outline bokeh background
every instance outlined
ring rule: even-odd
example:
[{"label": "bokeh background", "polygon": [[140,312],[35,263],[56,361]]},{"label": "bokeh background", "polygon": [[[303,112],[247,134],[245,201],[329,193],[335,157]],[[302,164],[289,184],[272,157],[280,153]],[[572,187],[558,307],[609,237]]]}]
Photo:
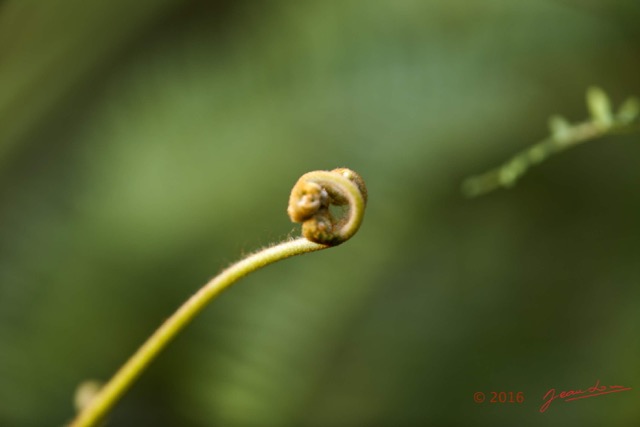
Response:
[{"label": "bokeh background", "polygon": [[[640,136],[632,134],[605,138],[556,156],[530,171],[514,189],[468,200],[459,192],[462,179],[497,165],[515,152],[546,136],[546,118],[558,112],[575,121],[587,118],[583,92],[593,83],[603,87],[617,104],[640,91],[640,1],[626,0],[250,1],[110,0],[0,1],[0,426],[62,425],[72,417],[75,386],[88,379],[106,379],[180,303],[225,265],[263,245],[297,233],[285,213],[290,188],[305,171],[346,166],[360,172],[368,184],[370,199],[364,225],[353,241],[334,249],[283,262],[252,275],[212,304],[153,364],[109,418],[113,426],[345,427],[450,425],[465,426],[631,426],[640,423],[640,220]],[[552,406],[544,415],[537,411],[547,390],[586,388],[597,382],[635,387],[633,391]],[[476,391],[523,391],[524,404],[475,404]]]}]

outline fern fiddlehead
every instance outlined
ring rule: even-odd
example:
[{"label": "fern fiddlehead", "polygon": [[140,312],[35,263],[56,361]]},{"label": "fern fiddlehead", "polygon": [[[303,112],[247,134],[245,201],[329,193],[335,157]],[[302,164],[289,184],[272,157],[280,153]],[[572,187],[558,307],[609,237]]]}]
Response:
[{"label": "fern fiddlehead", "polygon": [[[139,376],[178,333],[212,300],[223,291],[251,272],[280,260],[338,245],[349,239],[357,232],[363,219],[367,196],[366,188],[363,180],[358,174],[348,169],[341,168],[330,171],[316,171],[307,173],[300,178],[292,190],[287,211],[293,222],[303,222],[302,233],[304,237],[283,242],[263,249],[246,257],[227,268],[207,283],[190,298],[170,317],[164,322],[115,374],[80,410],[70,427],[85,427],[94,426],[102,420]],[[330,211],[330,205],[347,206],[347,212],[344,218],[336,219]]]}]

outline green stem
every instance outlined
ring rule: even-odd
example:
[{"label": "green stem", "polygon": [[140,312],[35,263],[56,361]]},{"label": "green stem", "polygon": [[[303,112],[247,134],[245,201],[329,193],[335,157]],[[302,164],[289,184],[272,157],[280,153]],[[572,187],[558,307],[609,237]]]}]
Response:
[{"label": "green stem", "polygon": [[[316,171],[307,173],[300,178],[292,190],[289,202],[288,212],[293,222],[303,222],[303,238],[288,241],[266,248],[239,261],[222,272],[206,284],[157,329],[154,333],[116,373],[106,385],[82,408],[69,427],[91,427],[100,422],[140,375],[177,334],[212,300],[224,290],[251,272],[280,260],[338,245],[352,237],[359,228],[363,219],[367,196],[365,184],[359,175],[348,169],[341,168],[330,171]],[[348,205],[348,212],[345,218],[337,219],[330,214],[330,205]]]},{"label": "green stem", "polygon": [[638,124],[636,120],[640,112],[640,102],[634,98],[628,99],[620,108],[617,114],[613,114],[607,95],[600,88],[592,87],[587,90],[587,104],[591,112],[592,117],[587,121],[575,124],[571,124],[559,116],[554,116],[550,120],[551,135],[539,142],[518,153],[502,165],[479,175],[468,178],[462,183],[462,190],[468,197],[475,197],[489,192],[501,187],[510,189],[525,174],[528,169],[553,155],[583,143],[612,134],[620,134],[638,131]]},{"label": "green stem", "polygon": [[71,423],[70,427],[86,427],[96,425],[111,409],[128,389],[136,379],[169,342],[214,298],[241,278],[258,269],[273,263],[294,256],[324,249],[330,246],[312,242],[304,238],[281,243],[275,246],[266,248],[232,265],[210,281],[180,307],[171,317],[167,319],[123,366],[78,415],[76,419]]}]

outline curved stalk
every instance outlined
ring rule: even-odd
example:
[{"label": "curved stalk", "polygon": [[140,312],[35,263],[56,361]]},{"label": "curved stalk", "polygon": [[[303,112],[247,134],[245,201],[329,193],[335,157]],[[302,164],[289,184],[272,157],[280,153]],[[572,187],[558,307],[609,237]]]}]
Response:
[{"label": "curved stalk", "polygon": [[[303,222],[303,233],[305,237],[283,242],[250,255],[226,269],[206,284],[180,307],[171,317],[166,320],[80,412],[69,427],[85,427],[94,426],[101,421],[145,369],[180,331],[218,295],[243,277],[254,271],[277,261],[298,255],[316,251],[340,244],[350,238],[357,231],[363,218],[366,201],[366,189],[362,180],[356,173],[347,169],[337,169],[333,171],[315,171],[302,176],[292,191],[288,213],[295,222]],[[349,205],[346,218],[336,221],[329,212],[329,204]]]}]

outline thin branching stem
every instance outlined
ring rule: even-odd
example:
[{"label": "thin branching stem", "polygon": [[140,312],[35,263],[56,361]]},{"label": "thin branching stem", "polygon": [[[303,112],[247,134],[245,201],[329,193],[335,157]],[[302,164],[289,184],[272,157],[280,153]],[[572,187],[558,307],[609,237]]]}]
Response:
[{"label": "thin branching stem", "polygon": [[502,187],[507,188],[514,186],[519,179],[533,166],[555,154],[589,141],[609,135],[626,133],[638,131],[637,119],[640,108],[638,100],[634,98],[628,99],[615,115],[612,111],[609,99],[602,89],[592,86],[587,92],[587,103],[591,116],[589,120],[572,124],[560,116],[550,117],[549,124],[551,135],[518,153],[502,165],[479,175],[468,178],[462,183],[462,190],[465,195],[472,197],[481,195]]}]

